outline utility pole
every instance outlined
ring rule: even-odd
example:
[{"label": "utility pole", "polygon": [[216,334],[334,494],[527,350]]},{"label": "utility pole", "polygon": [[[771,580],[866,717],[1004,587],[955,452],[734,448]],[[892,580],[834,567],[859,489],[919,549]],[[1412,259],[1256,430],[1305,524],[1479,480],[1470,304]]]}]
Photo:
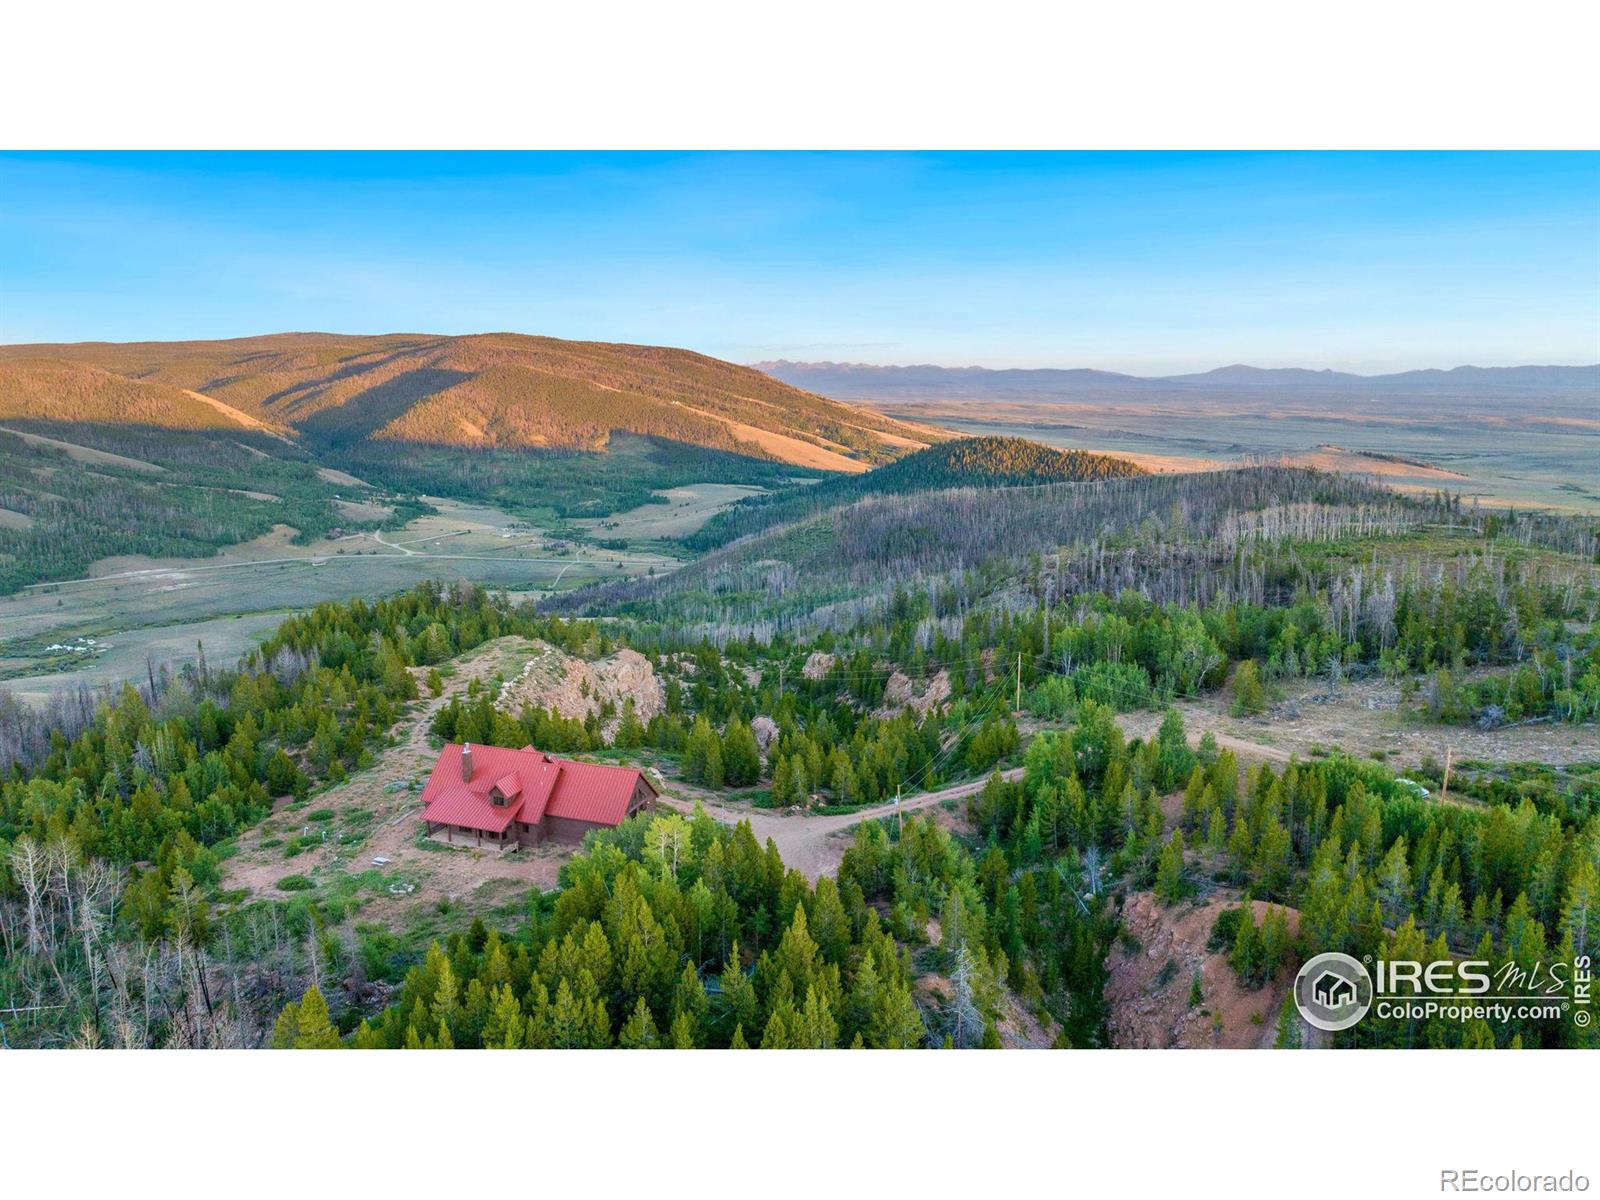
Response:
[{"label": "utility pole", "polygon": [[1453,746],[1447,746],[1446,758],[1443,775],[1441,793],[1441,801],[1448,799],[1448,789],[1451,771],[1451,765],[1453,750]]},{"label": "utility pole", "polygon": [[895,806],[898,822],[898,833],[903,836],[903,811],[901,808],[901,793],[900,786],[897,785],[895,801]]},{"label": "utility pole", "polygon": [[1016,697],[1015,710],[1020,715],[1021,710],[1020,699],[1021,677],[1021,665],[1022,657],[1019,651],[1017,656],[1016,671]]}]

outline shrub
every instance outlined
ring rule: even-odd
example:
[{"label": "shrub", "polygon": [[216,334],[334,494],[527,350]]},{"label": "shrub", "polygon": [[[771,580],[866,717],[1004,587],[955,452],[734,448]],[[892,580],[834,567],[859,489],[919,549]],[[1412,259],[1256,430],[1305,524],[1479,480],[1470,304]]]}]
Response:
[{"label": "shrub", "polygon": [[1245,910],[1242,906],[1226,909],[1219,913],[1213,925],[1207,944],[1208,950],[1217,951],[1229,948],[1233,945],[1239,924],[1243,917]]},{"label": "shrub", "polygon": [[1232,712],[1234,716],[1259,714],[1265,710],[1267,699],[1256,662],[1252,659],[1245,659],[1239,663],[1234,675]]},{"label": "shrub", "polygon": [[1104,703],[1120,713],[1151,706],[1152,696],[1149,675],[1142,666],[1128,663],[1099,662],[1076,671],[1073,676],[1073,683],[1079,698]]},{"label": "shrub", "polygon": [[300,874],[290,874],[279,879],[276,884],[277,890],[289,892],[310,890],[316,885],[305,876]]}]

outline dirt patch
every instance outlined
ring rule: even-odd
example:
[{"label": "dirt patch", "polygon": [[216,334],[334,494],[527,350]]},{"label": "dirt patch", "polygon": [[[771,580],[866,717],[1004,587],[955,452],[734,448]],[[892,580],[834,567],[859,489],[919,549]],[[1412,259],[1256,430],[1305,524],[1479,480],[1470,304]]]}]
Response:
[{"label": "dirt patch", "polygon": [[[1375,679],[1344,683],[1332,697],[1324,682],[1298,681],[1284,685],[1284,698],[1259,717],[1233,717],[1226,696],[1176,702],[1192,744],[1209,730],[1222,748],[1233,750],[1240,758],[1282,764],[1296,756],[1305,761],[1338,749],[1356,757],[1376,759],[1401,772],[1418,767],[1426,757],[1442,765],[1448,750],[1456,761],[1473,760],[1501,763],[1536,761],[1561,766],[1600,759],[1600,741],[1594,726],[1545,723],[1486,731],[1474,727],[1436,724],[1416,719],[1402,708],[1400,684]],[[1132,712],[1118,718],[1127,735],[1153,737],[1164,714],[1158,712]]]},{"label": "dirt patch", "polygon": [[1217,470],[1232,465],[1232,460],[1194,456],[1145,453],[1117,450],[1102,452],[1131,462],[1154,474],[1182,474]]},{"label": "dirt patch", "polygon": [[1284,461],[1289,464],[1310,467],[1324,471],[1426,480],[1458,481],[1470,478],[1460,473],[1423,462],[1381,457],[1368,452],[1347,449],[1326,443],[1308,452],[1285,457]]},{"label": "dirt patch", "polygon": [[234,407],[214,398],[192,390],[183,389],[186,395],[209,406],[244,427],[255,429],[269,428],[265,423]]},{"label": "dirt patch", "polygon": [[316,470],[317,476],[327,482],[352,487],[368,487],[365,482],[347,473],[332,468],[322,467]]},{"label": "dirt patch", "polygon": [[[1110,977],[1104,992],[1111,1010],[1108,1022],[1113,1046],[1120,1048],[1270,1048],[1275,1042],[1277,1015],[1292,980],[1287,971],[1257,991],[1242,987],[1228,963],[1226,950],[1212,952],[1206,946],[1219,913],[1238,904],[1238,898],[1214,896],[1204,903],[1163,907],[1151,892],[1130,895],[1123,909],[1124,936],[1119,938],[1108,958]],[[1197,971],[1201,981],[1202,1002],[1190,1006],[1191,990]],[[1297,935],[1299,913],[1285,908],[1291,933]],[[1251,901],[1257,924],[1271,904]]]},{"label": "dirt patch", "polygon": [[541,641],[520,674],[502,686],[497,702],[503,710],[514,713],[529,705],[552,709],[566,718],[584,719],[599,712],[609,702],[615,710],[602,727],[608,741],[615,733],[625,701],[632,698],[637,719],[644,724],[665,709],[665,690],[647,658],[630,649],[623,649],[606,658],[592,662],[572,657]]},{"label": "dirt patch", "polygon": [[34,524],[33,518],[25,514],[0,507],[0,529],[8,529],[25,531],[32,528]]},{"label": "dirt patch", "polygon": [[713,412],[674,401],[677,406],[721,423],[740,441],[752,443],[781,461],[800,466],[855,474],[869,471],[869,464],[853,459],[803,440],[742,423]]}]

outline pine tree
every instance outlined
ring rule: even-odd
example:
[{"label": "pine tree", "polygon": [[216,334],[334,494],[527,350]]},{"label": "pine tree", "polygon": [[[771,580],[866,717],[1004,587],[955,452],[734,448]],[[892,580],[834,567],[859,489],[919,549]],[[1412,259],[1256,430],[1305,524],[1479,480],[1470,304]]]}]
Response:
[{"label": "pine tree", "polygon": [[327,1005],[319,989],[314,984],[307,989],[300,1003],[294,1039],[294,1049],[325,1049],[338,1048],[341,1043],[338,1033],[330,1021]]},{"label": "pine tree", "polygon": [[671,1023],[670,1036],[672,1048],[677,1049],[695,1049],[697,1045],[695,1029],[693,1021],[688,1011],[680,1011]]},{"label": "pine tree", "polygon": [[1303,1046],[1301,1021],[1292,990],[1285,997],[1278,1016],[1275,1048],[1297,1049]]},{"label": "pine tree", "polygon": [[724,770],[722,750],[720,739],[713,729],[706,744],[704,776],[702,781],[707,788],[718,789],[724,785]]},{"label": "pine tree", "polygon": [[1233,698],[1232,714],[1236,716],[1259,714],[1266,709],[1266,693],[1261,681],[1258,668],[1254,659],[1243,659],[1236,668],[1232,684]]},{"label": "pine tree", "polygon": [[634,699],[630,696],[625,699],[616,732],[613,738],[613,746],[619,748],[632,749],[645,745],[645,731],[637,716]]},{"label": "pine tree", "polygon": [[927,1037],[927,1027],[909,987],[903,984],[889,983],[880,989],[878,1002],[869,1028],[869,1042],[875,1049],[911,1049],[923,1047]]},{"label": "pine tree", "polygon": [[1220,807],[1216,806],[1213,797],[1207,827],[1207,845],[1210,852],[1215,855],[1220,855],[1225,852],[1227,841],[1227,827],[1226,818]]},{"label": "pine tree", "polygon": [[722,761],[725,780],[729,786],[747,786],[755,784],[759,780],[761,763],[759,747],[749,724],[743,721],[735,721],[729,725],[722,743]]},{"label": "pine tree", "polygon": [[1158,897],[1166,904],[1174,904],[1184,895],[1185,889],[1183,874],[1184,866],[1184,838],[1181,828],[1174,830],[1162,852],[1158,866],[1155,886]]},{"label": "pine tree", "polygon": [[779,753],[773,771],[773,781],[771,791],[772,805],[777,808],[786,808],[800,803],[798,790],[795,785],[790,759],[786,756]]},{"label": "pine tree", "polygon": [[1230,964],[1240,980],[1248,986],[1254,986],[1258,961],[1257,930],[1254,920],[1253,908],[1248,902],[1237,910],[1240,915],[1229,959]]},{"label": "pine tree", "polygon": [[618,1047],[626,1049],[641,1049],[658,1047],[660,1040],[653,1017],[643,997],[637,998],[633,1012],[623,1026],[618,1037]]},{"label": "pine tree", "polygon": [[525,1045],[525,1022],[521,1008],[508,983],[502,983],[494,989],[492,1005],[482,1031],[482,1045],[488,1049],[516,1049]]}]

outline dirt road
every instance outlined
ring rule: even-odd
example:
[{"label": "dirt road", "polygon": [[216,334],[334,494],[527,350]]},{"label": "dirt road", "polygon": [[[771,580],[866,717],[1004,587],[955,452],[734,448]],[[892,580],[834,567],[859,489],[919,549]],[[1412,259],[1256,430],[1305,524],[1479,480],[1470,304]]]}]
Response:
[{"label": "dirt road", "polygon": [[[946,800],[964,798],[981,790],[987,778],[907,797],[897,806],[892,802],[841,815],[809,816],[794,812],[730,806],[703,797],[662,795],[663,804],[683,812],[691,812],[697,799],[712,817],[727,824],[749,821],[757,841],[763,845],[769,838],[775,843],[786,865],[800,870],[810,881],[835,872],[859,822],[911,812],[937,806]],[[1014,768],[1001,772],[1006,780],[1021,778],[1022,768]]]},{"label": "dirt road", "polygon": [[[663,804],[683,812],[691,812],[697,800],[715,819],[730,824],[748,820],[759,843],[764,844],[769,837],[776,845],[786,865],[797,868],[811,881],[835,872],[859,822],[936,807],[946,800],[965,798],[983,789],[986,778],[908,797],[897,807],[892,802],[843,815],[811,816],[792,811],[767,810],[721,803],[706,794],[697,794],[685,787],[681,795],[662,794]],[[1196,721],[1186,712],[1191,745],[1198,744],[1201,734],[1210,728],[1220,748],[1232,750],[1240,760],[1286,764],[1292,755],[1289,750],[1244,739],[1215,729],[1210,722]],[[1137,712],[1119,716],[1119,722],[1128,736],[1151,737],[1159,726],[1162,714]],[[1000,773],[1009,781],[1022,777],[1022,768],[1011,768]]]}]

